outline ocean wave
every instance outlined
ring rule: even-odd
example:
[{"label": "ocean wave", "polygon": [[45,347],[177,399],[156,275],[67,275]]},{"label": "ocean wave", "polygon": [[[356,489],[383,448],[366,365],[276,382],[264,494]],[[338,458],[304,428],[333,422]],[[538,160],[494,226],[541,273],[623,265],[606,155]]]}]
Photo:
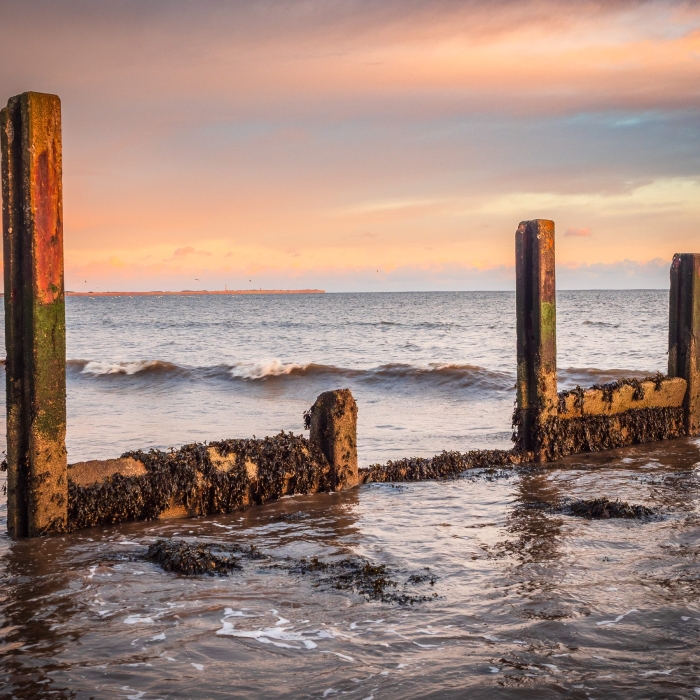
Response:
[{"label": "ocean wave", "polygon": [[[234,378],[248,380],[263,380],[272,377],[277,377],[294,374],[299,375],[305,374],[308,368],[314,366],[309,364],[289,363],[285,363],[276,359],[264,362],[235,365],[229,369],[230,375]],[[319,364],[315,367],[321,367]]]},{"label": "ocean wave", "polygon": [[96,376],[117,375],[125,375],[130,376],[138,374],[182,374],[185,369],[175,364],[159,360],[151,360],[116,362],[88,360],[67,360],[68,369],[78,369],[81,374]]},{"label": "ocean wave", "polygon": [[401,383],[422,382],[460,387],[471,387],[494,390],[508,390],[514,388],[514,376],[508,373],[489,370],[478,366],[444,363],[429,363],[425,365],[417,365],[402,363],[389,363],[370,368],[351,368],[315,363],[284,362],[278,359],[256,362],[243,362],[232,365],[221,365],[198,367],[188,367],[161,360],[120,361],[68,360],[69,371],[80,377],[108,377],[115,378],[124,377],[146,379],[150,377],[173,378],[186,377],[211,379],[215,378],[249,382],[261,382],[321,379],[325,377],[371,383]]}]

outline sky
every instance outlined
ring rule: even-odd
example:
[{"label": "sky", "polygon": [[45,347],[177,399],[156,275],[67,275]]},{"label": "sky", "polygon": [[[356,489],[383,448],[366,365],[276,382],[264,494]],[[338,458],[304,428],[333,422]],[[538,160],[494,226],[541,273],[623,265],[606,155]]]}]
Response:
[{"label": "sky", "polygon": [[546,218],[556,221],[558,288],[664,288],[673,253],[700,251],[700,4],[694,2],[535,0],[253,0],[0,0],[0,102],[27,89],[58,94],[62,99],[66,289],[80,291],[278,288],[319,288],[334,291],[514,289],[514,233],[521,219]]}]

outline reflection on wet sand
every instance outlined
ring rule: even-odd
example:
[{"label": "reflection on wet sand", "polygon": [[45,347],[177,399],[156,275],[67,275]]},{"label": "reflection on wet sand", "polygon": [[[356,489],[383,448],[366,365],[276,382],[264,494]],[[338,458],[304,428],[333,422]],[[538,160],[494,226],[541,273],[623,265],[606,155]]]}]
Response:
[{"label": "reflection on wet sand", "polygon": [[69,697],[67,689],[55,686],[49,674],[59,668],[57,660],[65,646],[75,641],[72,635],[64,633],[62,622],[76,613],[76,605],[69,589],[70,573],[66,570],[72,560],[65,538],[55,538],[12,541],[8,540],[0,565],[2,588],[4,592],[2,603],[3,664],[0,672],[6,687],[12,688],[12,698]]}]

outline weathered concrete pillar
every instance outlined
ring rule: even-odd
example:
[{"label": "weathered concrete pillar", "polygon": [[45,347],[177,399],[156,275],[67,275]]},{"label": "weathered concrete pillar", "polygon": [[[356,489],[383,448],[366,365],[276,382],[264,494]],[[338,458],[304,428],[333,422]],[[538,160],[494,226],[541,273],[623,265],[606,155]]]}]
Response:
[{"label": "weathered concrete pillar", "polygon": [[700,435],[700,254],[678,254],[674,255],[670,271],[669,360],[668,374],[672,377],[681,377],[688,382],[684,405],[686,428],[688,434],[695,436]]},{"label": "weathered concrete pillar", "polygon": [[516,234],[516,297],[517,319],[517,416],[519,445],[522,449],[533,451],[537,460],[543,459],[544,447],[539,429],[548,418],[556,416],[558,403],[556,365],[555,232],[554,221],[538,220],[520,222]]},{"label": "weathered concrete pillar", "polygon": [[65,340],[62,204],[62,154],[60,101],[57,96],[30,92],[11,98],[1,113],[4,274],[6,346],[8,501],[8,530],[13,537],[34,536],[67,528],[67,504]]},{"label": "weathered concrete pillar", "polygon": [[338,491],[354,487],[358,484],[357,436],[357,406],[349,388],[322,393],[310,410],[310,441],[318,446],[325,455],[331,467],[331,490]]}]

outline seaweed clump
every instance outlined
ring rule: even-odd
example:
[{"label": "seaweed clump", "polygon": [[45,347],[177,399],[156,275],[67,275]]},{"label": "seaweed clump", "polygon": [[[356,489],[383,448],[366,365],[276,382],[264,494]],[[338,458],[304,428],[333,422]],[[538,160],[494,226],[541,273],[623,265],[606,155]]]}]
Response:
[{"label": "seaweed clump", "polygon": [[[650,382],[654,384],[654,391],[660,391],[664,381],[670,378],[659,372],[654,375],[645,377],[640,379],[636,378],[624,378],[611,382],[591,385],[590,389],[595,390],[600,390],[604,401],[609,404],[613,403],[614,394],[620,391],[623,387],[628,386],[633,388],[632,400],[636,401],[640,401],[644,399],[645,395],[645,390],[644,383]],[[566,400],[569,396],[575,396],[574,402],[574,406],[579,409],[583,409],[583,399],[585,390],[577,385],[574,389],[562,391],[558,393],[560,412],[565,412]]]},{"label": "seaweed clump", "polygon": [[516,450],[474,450],[469,452],[445,451],[431,458],[406,458],[388,462],[384,465],[376,464],[360,471],[360,480],[365,483],[376,482],[400,482],[436,479],[455,478],[468,469],[480,468],[491,469],[524,463],[533,460],[533,453]]},{"label": "seaweed clump", "polygon": [[166,571],[174,572],[186,575],[200,575],[204,574],[217,575],[227,575],[230,571],[242,568],[233,553],[224,549],[219,545],[198,542],[190,543],[183,540],[174,541],[161,539],[150,545],[146,556],[149,560],[158,564]]},{"label": "seaweed clump", "polygon": [[[375,564],[363,558],[355,557],[327,562],[314,557],[310,559],[290,560],[271,564],[271,568],[285,569],[291,574],[298,574],[316,578],[315,586],[355,592],[366,599],[388,603],[413,604],[434,599],[437,595],[414,594],[408,591],[408,587],[426,584],[432,588],[438,579],[427,566],[422,572],[411,574],[402,585],[385,564]],[[146,558],[162,567],[166,571],[190,576],[213,575],[227,575],[233,571],[242,569],[243,560],[264,560],[269,562],[270,558],[252,546],[244,547],[231,543],[191,542],[184,540],[159,539],[148,547]]]},{"label": "seaweed clump", "polygon": [[612,501],[607,498],[603,497],[595,499],[571,501],[562,511],[574,516],[592,519],[639,519],[653,517],[657,511],[643,505],[633,504],[618,500]]},{"label": "seaweed clump", "polygon": [[[683,407],[652,407],[654,408],[632,409],[618,414],[606,415],[586,415],[570,418],[553,417],[533,426],[533,439],[538,457],[542,461],[552,461],[567,455],[608,450],[627,446],[686,436]],[[522,449],[525,442],[517,415],[514,419],[514,438],[516,449]]]},{"label": "seaweed clump", "polygon": [[336,561],[324,562],[315,557],[310,559],[303,559],[289,567],[289,572],[305,575],[311,575],[317,578],[316,586],[323,586],[341,590],[351,590],[368,599],[386,603],[413,604],[430,600],[438,596],[436,592],[431,595],[414,595],[406,592],[406,586],[420,584],[426,582],[432,587],[438,578],[429,573],[411,575],[403,586],[392,576],[385,564],[374,564],[364,558],[348,558]]},{"label": "seaweed clump", "polygon": [[260,439],[228,440],[206,444],[191,444],[169,452],[157,450],[127,452],[122,457],[135,459],[144,465],[146,473],[138,476],[127,476],[117,473],[93,484],[82,486],[69,480],[69,526],[73,530],[99,525],[157,518],[168,509],[175,508],[190,516],[225,514],[251,504],[260,504],[288,494],[302,494],[329,489],[329,463],[319,449],[302,436],[282,432],[277,436]]}]

